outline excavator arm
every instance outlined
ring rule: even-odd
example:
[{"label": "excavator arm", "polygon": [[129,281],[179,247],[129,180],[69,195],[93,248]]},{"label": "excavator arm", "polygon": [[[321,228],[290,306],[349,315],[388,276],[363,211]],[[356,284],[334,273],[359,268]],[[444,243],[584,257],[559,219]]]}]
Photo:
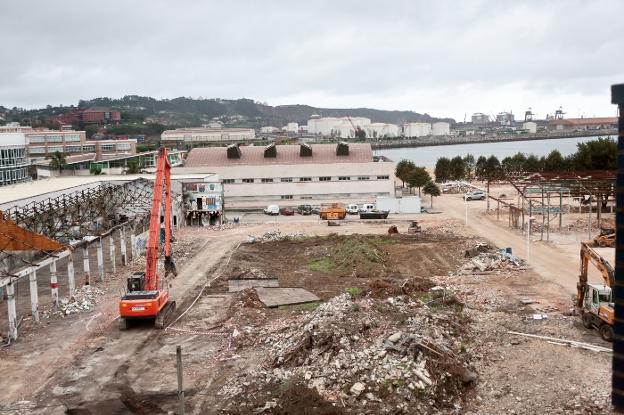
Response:
[{"label": "excavator arm", "polygon": [[577,307],[583,307],[584,296],[586,291],[588,276],[588,267],[590,262],[601,272],[604,285],[610,287],[614,286],[614,268],[586,242],[581,242],[580,259],[580,270],[579,281],[577,284]]}]

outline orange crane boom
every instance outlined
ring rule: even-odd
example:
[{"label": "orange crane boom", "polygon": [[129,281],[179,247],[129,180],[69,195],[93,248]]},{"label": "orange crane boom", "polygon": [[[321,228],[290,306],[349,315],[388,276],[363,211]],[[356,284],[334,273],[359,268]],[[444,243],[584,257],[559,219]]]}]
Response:
[{"label": "orange crane boom", "polygon": [[157,270],[160,233],[161,213],[163,198],[163,188],[165,194],[163,219],[165,238],[164,244],[165,264],[165,276],[169,273],[177,274],[171,255],[171,180],[170,175],[171,167],[168,157],[166,148],[160,148],[158,154],[156,175],[155,179],[146,253],[146,265],[145,272],[135,273],[127,279],[127,292],[121,299],[119,307],[120,317],[120,328],[126,329],[131,321],[137,319],[154,319],[156,328],[163,328],[166,319],[175,308],[175,301],[170,300],[167,287],[161,287],[160,280]]}]

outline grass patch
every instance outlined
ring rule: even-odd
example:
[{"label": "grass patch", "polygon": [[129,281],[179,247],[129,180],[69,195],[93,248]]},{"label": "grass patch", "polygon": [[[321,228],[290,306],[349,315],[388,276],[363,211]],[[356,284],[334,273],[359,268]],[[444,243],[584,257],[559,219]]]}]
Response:
[{"label": "grass patch", "polygon": [[329,258],[322,258],[320,259],[314,259],[308,263],[308,269],[315,272],[323,272],[327,273],[331,272],[336,269],[334,262]]},{"label": "grass patch", "polygon": [[346,289],[346,292],[350,294],[351,296],[356,297],[360,296],[362,293],[362,289],[358,287],[351,287]]}]

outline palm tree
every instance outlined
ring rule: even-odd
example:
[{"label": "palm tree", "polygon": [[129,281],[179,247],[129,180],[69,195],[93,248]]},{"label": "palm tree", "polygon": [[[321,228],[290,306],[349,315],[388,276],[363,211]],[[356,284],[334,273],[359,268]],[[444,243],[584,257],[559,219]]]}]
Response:
[{"label": "palm tree", "polygon": [[128,161],[127,165],[126,174],[136,174],[140,173],[140,171],[141,167],[139,163],[136,159],[131,159],[133,160]]},{"label": "palm tree", "polygon": [[50,157],[50,167],[54,169],[59,171],[59,175],[62,172],[63,168],[67,165],[66,161],[65,156],[64,154],[58,151],[57,151],[51,156]]},{"label": "palm tree", "polygon": [[431,197],[431,208],[433,208],[433,199],[434,195],[436,197],[440,196],[441,193],[439,188],[433,181],[429,181],[424,185],[423,190],[425,194],[429,194]]}]

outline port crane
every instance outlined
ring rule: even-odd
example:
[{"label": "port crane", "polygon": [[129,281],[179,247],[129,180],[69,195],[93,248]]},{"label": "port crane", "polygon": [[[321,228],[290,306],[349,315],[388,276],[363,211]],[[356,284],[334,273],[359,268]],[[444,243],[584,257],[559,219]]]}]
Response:
[{"label": "port crane", "polygon": [[[171,314],[177,303],[170,298],[168,287],[162,284],[157,270],[159,245],[161,229],[161,220],[164,227],[164,265],[165,277],[169,274],[178,275],[172,258],[171,241],[171,167],[166,148],[160,148],[157,157],[157,167],[153,190],[153,194],[147,245],[146,250],[146,263],[145,272],[137,272],[127,278],[126,292],[122,297],[119,304],[119,315],[120,329],[127,329],[133,320],[153,319],[155,327],[159,329],[164,328],[166,320]],[[163,207],[163,189],[164,191],[164,213],[161,218],[161,211]]]}]

